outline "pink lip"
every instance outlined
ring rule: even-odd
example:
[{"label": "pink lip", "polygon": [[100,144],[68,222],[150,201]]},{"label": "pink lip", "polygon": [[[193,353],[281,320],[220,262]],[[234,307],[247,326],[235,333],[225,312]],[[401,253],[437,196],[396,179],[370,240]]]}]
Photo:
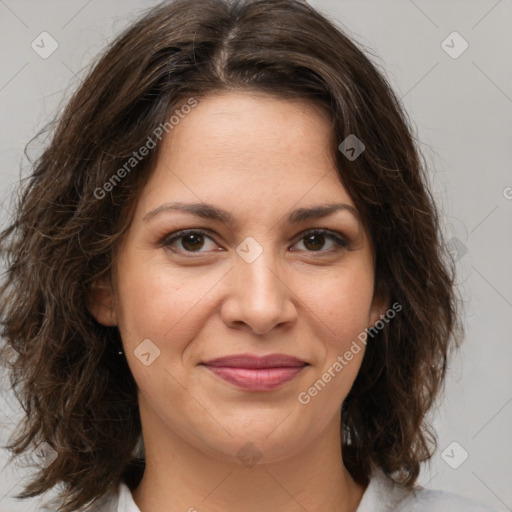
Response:
[{"label": "pink lip", "polygon": [[242,354],[215,359],[208,361],[202,364],[216,375],[221,378],[241,388],[252,391],[268,391],[279,387],[291,380],[307,366],[307,363],[294,357],[283,354],[273,354],[261,357],[255,356],[248,354]]}]

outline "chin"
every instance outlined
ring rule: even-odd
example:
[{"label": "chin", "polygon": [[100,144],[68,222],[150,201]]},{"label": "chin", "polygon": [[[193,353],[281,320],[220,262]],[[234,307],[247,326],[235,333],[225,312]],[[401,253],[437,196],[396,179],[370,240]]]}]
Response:
[{"label": "chin", "polygon": [[231,436],[225,432],[221,439],[208,436],[207,440],[203,437],[204,447],[213,457],[231,463],[241,464],[247,467],[251,467],[257,463],[267,464],[281,462],[303,450],[308,441],[314,438],[320,432],[303,432],[298,424],[286,423],[286,414],[279,418],[269,418],[268,427],[266,422],[261,423],[259,427],[254,424],[247,428],[237,427],[232,421],[227,429]]}]

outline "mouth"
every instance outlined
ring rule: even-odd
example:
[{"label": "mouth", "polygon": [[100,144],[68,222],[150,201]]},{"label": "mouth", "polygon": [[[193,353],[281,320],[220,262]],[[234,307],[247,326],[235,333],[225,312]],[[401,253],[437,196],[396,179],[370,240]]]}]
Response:
[{"label": "mouth", "polygon": [[297,358],[283,354],[271,354],[263,357],[245,354],[231,356],[214,359],[200,364],[220,378],[242,389],[250,391],[268,391],[279,388],[297,376],[305,367],[310,366],[306,362]]}]

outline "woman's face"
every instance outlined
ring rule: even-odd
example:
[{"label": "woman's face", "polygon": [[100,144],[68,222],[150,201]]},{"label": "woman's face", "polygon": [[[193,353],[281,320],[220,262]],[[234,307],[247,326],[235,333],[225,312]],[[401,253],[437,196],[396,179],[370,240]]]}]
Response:
[{"label": "woman's face", "polygon": [[[365,347],[357,337],[385,311],[371,300],[375,283],[371,245],[349,195],[341,184],[329,153],[330,123],[323,113],[310,105],[243,93],[224,93],[205,98],[178,123],[163,141],[157,168],[141,194],[130,229],[119,251],[115,275],[115,312],[109,315],[106,298],[95,314],[102,323],[119,325],[128,364],[137,383],[143,430],[157,437],[171,432],[173,437],[215,456],[236,460],[240,450],[249,443],[269,462],[291,456],[333,428],[339,437],[340,408],[359,370]],[[255,370],[253,362],[233,359],[216,367],[204,364],[215,359],[240,355],[265,356],[271,354],[287,355],[300,361],[270,361],[271,368]],[[328,205],[341,205],[322,215],[318,214]]]}]

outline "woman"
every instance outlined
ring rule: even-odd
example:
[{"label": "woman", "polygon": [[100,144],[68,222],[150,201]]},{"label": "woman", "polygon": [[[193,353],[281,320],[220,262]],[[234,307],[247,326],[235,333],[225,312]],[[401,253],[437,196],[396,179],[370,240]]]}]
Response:
[{"label": "woman", "polygon": [[415,485],[421,466],[435,450],[435,434],[424,419],[442,388],[448,357],[461,339],[452,267],[444,252],[437,213],[405,114],[386,81],[359,49],[336,27],[306,3],[290,0],[225,1],[221,0],[182,0],[158,6],[126,30],[110,47],[70,101],[20,197],[13,223],[0,236],[1,249],[8,258],[8,272],[1,293],[5,362],[11,366],[12,384],[26,410],[26,423],[10,447],[14,457],[34,448],[40,472],[19,497],[35,496],[63,483],[58,510],[142,511],[195,510],[283,511],[490,510],[455,495],[423,490]]}]

